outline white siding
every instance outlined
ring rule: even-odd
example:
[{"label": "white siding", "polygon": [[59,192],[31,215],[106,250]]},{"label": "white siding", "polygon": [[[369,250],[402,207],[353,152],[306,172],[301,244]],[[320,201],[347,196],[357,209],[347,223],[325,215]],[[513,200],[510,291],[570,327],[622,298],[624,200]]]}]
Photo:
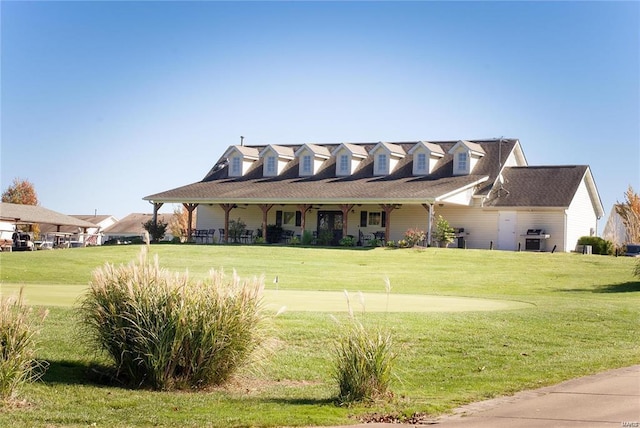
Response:
[{"label": "white siding", "polygon": [[544,250],[551,251],[555,245],[557,251],[567,251],[565,246],[564,225],[564,209],[548,209],[546,210],[518,211],[518,228],[516,232],[522,250],[524,251],[525,247],[526,233],[528,229],[542,229],[551,236],[544,244]]},{"label": "white siding", "polygon": [[[585,186],[581,186],[567,214],[570,232],[569,239],[565,240],[565,211],[561,209],[517,210],[516,230],[517,240],[524,252],[527,229],[542,229],[551,236],[545,243],[546,251],[551,251],[555,245],[557,251],[573,251],[578,237],[589,234],[590,227],[595,227],[595,218]],[[434,204],[434,231],[436,218],[441,215],[455,228],[464,228],[467,249],[489,249],[492,243],[497,250],[499,211],[494,209],[484,209],[479,200],[474,200],[471,207]],[[391,212],[387,220],[390,226],[390,239],[396,241],[404,238],[405,232],[412,227],[428,231],[428,210],[420,205],[405,205]],[[197,207],[197,229],[218,229],[224,227],[224,212],[218,204],[209,205],[203,204]],[[354,206],[348,217],[348,234],[357,237],[360,229],[364,234],[385,230],[384,225],[360,227],[361,212],[383,212],[378,204]],[[248,229],[261,229],[262,221],[262,211],[254,204],[246,207],[236,208],[231,211],[229,216],[230,220],[239,218],[246,223]],[[276,205],[268,213],[267,224],[276,224],[276,211],[297,211],[297,205]],[[316,230],[318,210],[314,209],[307,212],[305,229],[312,231]],[[285,224],[282,228],[300,233],[300,227],[293,224]],[[321,211],[340,211],[337,205],[323,205]]]},{"label": "white siding", "polygon": [[498,216],[498,211],[484,210],[477,203],[472,207],[453,207],[445,206],[443,207],[435,206],[434,226],[438,215],[442,215],[449,223],[453,228],[465,228],[465,237],[467,248],[482,249],[489,249],[492,241],[496,245],[497,238]]},{"label": "white siding", "polygon": [[566,212],[566,236],[565,251],[574,251],[578,240],[582,236],[590,236],[591,232],[595,233],[597,225],[597,219],[584,179],[583,179],[580,184],[569,207]]}]

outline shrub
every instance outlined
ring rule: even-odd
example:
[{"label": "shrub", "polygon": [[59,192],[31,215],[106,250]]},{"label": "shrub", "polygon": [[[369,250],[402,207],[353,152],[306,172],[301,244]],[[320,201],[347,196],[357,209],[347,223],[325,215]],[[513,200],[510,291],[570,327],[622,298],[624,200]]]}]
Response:
[{"label": "shrub", "polygon": [[308,230],[304,230],[302,236],[302,245],[310,245],[312,244],[314,239],[313,234],[313,232]]},{"label": "shrub", "polygon": [[17,297],[1,298],[0,303],[0,399],[1,403],[7,403],[14,399],[18,392],[18,388],[28,382],[33,381],[40,377],[44,371],[45,365],[35,360],[35,337],[39,330],[39,322],[45,319],[47,312],[43,313],[39,320],[34,315],[32,309],[23,305],[22,289]]},{"label": "shrub", "polygon": [[321,228],[318,234],[317,241],[318,244],[323,246],[327,246],[331,244],[334,238],[334,234],[333,231],[328,228]]},{"label": "shrub", "polygon": [[235,274],[229,281],[221,271],[214,271],[203,281],[191,281],[187,274],[173,273],[159,267],[157,256],[152,263],[148,260],[146,248],[142,249],[139,260],[118,267],[108,264],[94,271],[89,290],[82,300],[79,312],[81,322],[90,339],[113,360],[117,377],[132,386],[148,386],[155,389],[194,388],[222,384],[258,350],[264,342],[262,327],[264,319],[260,294],[264,286],[262,280],[241,281]]},{"label": "shrub", "polygon": [[434,239],[442,246],[446,246],[454,241],[455,237],[455,232],[446,219],[439,215],[436,224],[436,229]]},{"label": "shrub", "polygon": [[341,238],[339,242],[340,246],[348,247],[352,247],[355,246],[356,242],[354,237],[350,235],[344,236],[346,237]]},{"label": "shrub", "polygon": [[238,242],[241,236],[244,232],[246,228],[246,223],[241,220],[241,217],[236,220],[229,220],[228,230],[229,236],[233,242]]},{"label": "shrub", "polygon": [[426,235],[424,231],[416,228],[417,229],[409,229],[405,232],[404,239],[407,243],[410,248],[426,240]]},{"label": "shrub", "polygon": [[167,227],[168,227],[167,223],[157,220],[155,224],[152,218],[143,224],[143,228],[148,232],[151,237],[152,242],[156,243],[163,239],[165,235]]},{"label": "shrub", "polygon": [[406,240],[402,239],[400,240],[398,240],[397,245],[399,248],[406,248],[410,246],[408,242]]},{"label": "shrub", "polygon": [[609,255],[613,255],[615,250],[612,242],[596,236],[584,236],[579,238],[578,245],[590,245],[592,248],[592,254]]},{"label": "shrub", "polygon": [[338,404],[348,404],[356,402],[373,401],[389,395],[389,388],[392,375],[392,367],[395,359],[391,334],[382,328],[374,327],[366,327],[354,317],[349,305],[349,322],[339,332],[334,351],[334,370],[333,375],[339,386]]}]

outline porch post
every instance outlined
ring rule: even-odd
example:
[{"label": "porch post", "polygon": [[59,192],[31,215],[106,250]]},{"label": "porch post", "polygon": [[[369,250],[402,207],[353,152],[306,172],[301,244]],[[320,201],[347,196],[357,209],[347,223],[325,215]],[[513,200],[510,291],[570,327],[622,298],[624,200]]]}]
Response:
[{"label": "porch post", "polygon": [[230,204],[226,203],[228,204],[219,204],[222,209],[223,209],[225,213],[224,228],[224,233],[225,243],[228,243],[229,225],[229,214],[231,210],[235,207],[235,204]]},{"label": "porch post", "polygon": [[259,207],[262,211],[262,237],[265,241],[263,242],[266,242],[267,225],[267,215],[268,211],[272,208],[274,204],[258,204]]},{"label": "porch post", "polygon": [[385,235],[385,241],[389,241],[390,230],[390,226],[391,212],[398,207],[399,207],[399,205],[391,204],[380,204],[380,206],[384,211],[386,216]]},{"label": "porch post", "polygon": [[184,208],[188,211],[188,215],[187,236],[187,242],[189,242],[191,238],[192,234],[192,214],[194,210],[198,205],[199,204],[195,204],[183,203]]},{"label": "porch post", "polygon": [[157,227],[157,215],[159,210],[163,205],[165,203],[157,202],[159,203],[153,202],[152,203],[154,208],[153,209],[153,221],[154,227]]},{"label": "porch post", "polygon": [[312,204],[301,204],[297,205],[297,207],[300,212],[301,210],[301,238],[303,235],[305,230],[306,220],[306,213],[312,208]]},{"label": "porch post", "polygon": [[356,205],[354,204],[340,204],[339,207],[341,209],[343,216],[343,225],[342,232],[344,238],[348,235],[348,214],[351,209]]},{"label": "porch post", "polygon": [[432,233],[433,221],[434,205],[433,203],[429,203],[427,204],[422,204],[423,207],[428,210],[428,220],[427,241],[427,246],[431,246],[432,244]]}]

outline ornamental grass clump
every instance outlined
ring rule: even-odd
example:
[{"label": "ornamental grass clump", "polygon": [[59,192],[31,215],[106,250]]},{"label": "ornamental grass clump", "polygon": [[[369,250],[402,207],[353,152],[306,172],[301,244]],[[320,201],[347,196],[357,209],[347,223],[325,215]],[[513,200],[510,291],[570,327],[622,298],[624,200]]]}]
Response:
[{"label": "ornamental grass clump", "polygon": [[209,276],[201,281],[190,280],[187,273],[180,274],[160,268],[157,256],[150,262],[144,247],[138,260],[118,267],[108,264],[94,271],[89,291],[82,301],[79,310],[81,321],[90,338],[113,360],[117,379],[135,387],[144,386],[159,390],[197,388],[223,384],[241,367],[249,362],[264,342],[264,315],[261,296],[264,285],[263,279],[241,280],[235,273],[228,279],[222,271],[211,270]]},{"label": "ornamental grass clump", "polygon": [[[395,357],[392,338],[390,332],[384,328],[373,326],[366,326],[354,317],[348,298],[348,295],[345,290],[349,309],[349,317],[346,324],[341,325],[334,351],[334,370],[333,375],[339,386],[338,403],[342,405],[347,405],[357,402],[371,402],[390,397],[391,393],[389,389],[392,376],[392,370]],[[361,304],[364,309],[364,300],[361,294]]]},{"label": "ornamental grass clump", "polygon": [[35,337],[39,331],[41,321],[46,317],[47,313],[43,312],[41,316],[36,316],[31,308],[24,305],[21,288],[19,295],[6,298],[0,298],[0,403],[4,405],[9,404],[17,398],[19,388],[28,382],[36,380],[43,374],[45,367],[44,362],[38,362],[35,358],[36,348]]}]

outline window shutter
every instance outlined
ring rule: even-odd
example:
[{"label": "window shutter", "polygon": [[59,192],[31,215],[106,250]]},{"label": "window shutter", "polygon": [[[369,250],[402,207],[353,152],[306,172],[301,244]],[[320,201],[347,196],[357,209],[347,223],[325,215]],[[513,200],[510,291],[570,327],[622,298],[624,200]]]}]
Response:
[{"label": "window shutter", "polygon": [[367,211],[361,211],[360,222],[360,227],[367,227],[367,219],[368,215]]},{"label": "window shutter", "polygon": [[279,211],[276,211],[276,226],[282,227],[283,216],[283,212],[281,210],[277,210]]},{"label": "window shutter", "polygon": [[296,227],[300,227],[302,222],[302,212],[300,211],[296,211],[295,224]]},{"label": "window shutter", "polygon": [[383,211],[381,213],[381,225],[382,227],[386,227],[386,213],[387,212]]}]

